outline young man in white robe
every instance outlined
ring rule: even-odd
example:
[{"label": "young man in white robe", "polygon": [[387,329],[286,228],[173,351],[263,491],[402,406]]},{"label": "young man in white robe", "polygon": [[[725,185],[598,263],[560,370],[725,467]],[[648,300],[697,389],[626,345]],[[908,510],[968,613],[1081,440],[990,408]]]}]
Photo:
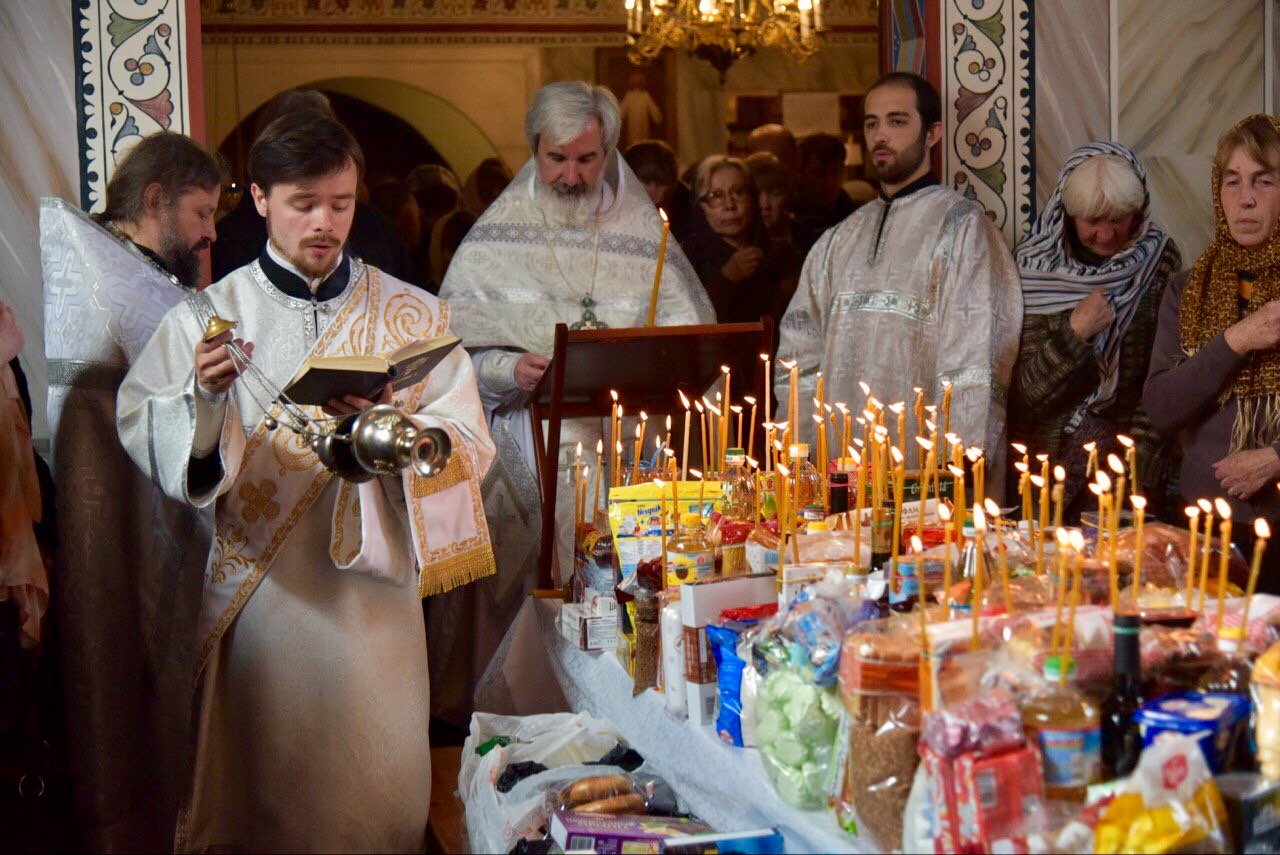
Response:
[{"label": "young man in white robe", "polygon": [[[620,123],[618,103],[609,89],[579,81],[548,84],[535,94],[524,123],[532,157],[470,231],[450,264],[440,294],[454,306],[454,329],[473,356],[478,384],[498,451],[497,478],[488,496],[499,561],[498,578],[449,600],[476,597],[476,605],[431,601],[430,637],[454,646],[457,652],[432,664],[460,668],[470,662],[475,676],[484,668],[535,576],[539,540],[537,466],[527,397],[546,371],[558,322],[574,328],[637,327],[646,325],[662,230],[661,219],[642,185],[617,151]],[[660,326],[714,323],[714,311],[693,270],[675,240],[668,241],[655,321]],[[557,453],[560,483],[572,468],[576,445],[581,442],[585,461],[603,436],[601,419],[565,420]],[[572,571],[572,489],[558,489],[556,555],[561,583]],[[457,719],[469,706],[469,697],[436,709]]]},{"label": "young man in white robe", "polygon": [[140,140],[118,164],[107,186],[104,211],[92,217],[60,198],[41,199],[40,236],[45,305],[45,343],[49,372],[48,404],[58,533],[54,585],[70,773],[75,807],[75,841],[93,852],[170,850],[180,796],[189,778],[190,702],[194,684],[195,626],[201,598],[200,576],[212,537],[212,514],[169,499],[130,461],[115,432],[116,394],[123,379],[168,310],[190,296],[200,279],[199,253],[215,239],[214,217],[224,176],[215,158],[199,144],[180,134],[162,131]]},{"label": "young man in white robe", "polygon": [[[878,80],[864,99],[864,131],[872,169],[880,183],[881,195],[824,233],[807,255],[798,288],[780,325],[777,380],[778,421],[787,420],[788,378],[783,362],[798,362],[800,436],[811,441],[816,429],[811,415],[818,371],[825,378],[824,401],[845,403],[856,413],[867,405],[858,382],[865,381],[878,401],[913,406],[917,386],[928,399],[941,404],[946,383],[952,390],[950,429],[969,446],[985,450],[987,492],[998,498],[1004,457],[1007,391],[1020,337],[1023,303],[1017,267],[1001,235],[979,205],[940,183],[930,168],[930,152],[943,136],[940,98],[931,84],[916,75],[895,72]],[[897,442],[893,417],[886,421]],[[908,456],[916,444],[908,437]]]},{"label": "young man in white robe", "polygon": [[[249,151],[250,189],[270,235],[260,257],[169,312],[120,388],[118,414],[119,433],[133,460],[170,495],[196,507],[215,507],[215,540],[207,562],[198,651],[198,729],[193,787],[178,827],[178,851],[420,851],[424,845],[430,790],[428,731],[429,691],[421,598],[489,574],[494,569],[479,489],[492,454],[469,358],[455,350],[422,381],[394,393],[388,384],[374,402],[353,393],[329,401],[325,413],[341,416],[391,402],[421,426],[441,428],[452,438],[452,456],[444,472],[426,479],[408,470],[357,484],[339,479],[322,465],[306,440],[289,430],[272,390],[285,387],[308,356],[387,355],[404,345],[448,332],[449,306],[345,253],[363,157],[348,130],[327,116],[307,114],[273,122]],[[249,369],[228,350],[231,333],[202,341],[211,315],[238,322],[236,342],[253,361]]]}]

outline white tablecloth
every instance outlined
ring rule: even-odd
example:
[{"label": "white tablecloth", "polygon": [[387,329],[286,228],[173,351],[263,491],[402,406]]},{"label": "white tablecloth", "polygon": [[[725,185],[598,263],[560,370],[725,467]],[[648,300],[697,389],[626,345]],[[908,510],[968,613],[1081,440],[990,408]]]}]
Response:
[{"label": "white tablecloth", "polygon": [[722,743],[712,727],[699,727],[667,716],[662,698],[654,690],[632,697],[632,681],[613,654],[589,654],[564,640],[555,625],[559,602],[527,600],[476,689],[476,706],[481,711],[512,715],[583,710],[611,722],[623,738],[646,759],[650,768],[669,782],[690,810],[721,831],[738,831],[775,826],[783,832],[788,852],[871,852],[870,844],[843,833],[830,812],[796,810],[782,802],[767,778],[757,750],[732,747]]}]

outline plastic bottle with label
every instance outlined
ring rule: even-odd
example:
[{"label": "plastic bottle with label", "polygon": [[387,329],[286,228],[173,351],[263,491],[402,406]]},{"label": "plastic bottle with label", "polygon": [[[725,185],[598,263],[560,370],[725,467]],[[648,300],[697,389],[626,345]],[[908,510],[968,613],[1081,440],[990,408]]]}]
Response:
[{"label": "plastic bottle with label", "polygon": [[791,507],[797,511],[797,522],[801,521],[801,510],[816,502],[821,502],[821,478],[817,469],[809,459],[809,446],[804,443],[793,443],[789,449],[789,453],[793,484],[793,488],[796,492],[792,497]]},{"label": "plastic bottle with label", "polygon": [[673,587],[697,581],[713,578],[715,566],[714,549],[705,536],[702,518],[697,512],[681,513],[679,527],[674,537],[668,541],[666,575],[668,587]]},{"label": "plastic bottle with label", "polygon": [[1022,718],[1029,739],[1034,741],[1042,754],[1044,769],[1045,799],[1084,803],[1089,785],[1100,782],[1102,773],[1102,745],[1100,712],[1071,682],[1075,672],[1074,660],[1068,659],[1067,682],[1061,683],[1060,656],[1049,656],[1042,670],[1047,684],[1024,697],[1021,703]]},{"label": "plastic bottle with label", "polygon": [[722,517],[733,520],[754,521],[756,494],[755,479],[746,466],[746,454],[742,448],[729,448],[726,453],[726,469],[722,476],[722,492],[721,513]]}]

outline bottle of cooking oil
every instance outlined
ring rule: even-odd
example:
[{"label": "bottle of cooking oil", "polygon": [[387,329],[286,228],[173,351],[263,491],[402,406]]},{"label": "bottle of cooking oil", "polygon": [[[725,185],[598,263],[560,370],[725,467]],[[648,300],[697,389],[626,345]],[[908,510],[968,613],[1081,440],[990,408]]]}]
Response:
[{"label": "bottle of cooking oil", "polygon": [[1045,799],[1081,803],[1085,802],[1088,786],[1101,780],[1101,719],[1099,711],[1071,682],[1075,672],[1074,662],[1068,657],[1066,682],[1061,680],[1062,672],[1061,656],[1049,656],[1042,668],[1046,685],[1025,696],[1021,703],[1022,716],[1029,740],[1034,740],[1043,757],[1045,792]]},{"label": "bottle of cooking oil", "polygon": [[706,538],[702,518],[699,513],[689,512],[681,515],[677,534],[667,543],[667,563],[666,570],[668,587],[676,587],[688,583],[712,578],[714,574],[714,549]]}]

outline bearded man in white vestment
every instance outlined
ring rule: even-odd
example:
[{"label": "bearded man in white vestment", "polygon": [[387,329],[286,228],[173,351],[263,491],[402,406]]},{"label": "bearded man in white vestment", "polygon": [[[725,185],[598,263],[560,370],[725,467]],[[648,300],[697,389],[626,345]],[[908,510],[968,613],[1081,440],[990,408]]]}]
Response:
[{"label": "bearded man in white vestment", "polygon": [[940,184],[930,169],[929,153],[942,137],[940,98],[931,84],[916,75],[895,72],[878,80],[864,99],[864,128],[871,164],[881,184],[881,195],[824,233],[807,255],[797,290],[781,322],[777,380],[778,420],[785,420],[788,376],[780,363],[798,361],[800,435],[810,439],[815,431],[811,415],[818,371],[825,377],[825,400],[845,402],[857,411],[865,403],[858,381],[865,381],[878,401],[912,403],[916,386],[940,403],[946,383],[952,388],[950,429],[968,445],[982,447],[986,456],[988,494],[998,497],[1002,483],[1007,392],[1021,332],[1022,302],[1018,269],[998,230],[978,204]]},{"label": "bearded man in white vestment", "polygon": [[[617,151],[620,122],[617,99],[606,88],[579,81],[548,84],[535,94],[524,123],[532,156],[505,191],[482,215],[453,258],[440,292],[454,307],[454,329],[471,353],[504,478],[517,486],[527,485],[513,501],[506,496],[490,504],[489,520],[498,541],[498,578],[462,596],[480,599],[476,605],[430,602],[430,639],[451,639],[459,651],[439,660],[433,652],[433,667],[471,662],[478,677],[531,584],[538,550],[536,464],[528,398],[547,367],[558,322],[579,329],[645,326],[663,224],[644,188]],[[675,240],[668,242],[655,323],[660,326],[712,323],[715,315],[706,294]],[[587,459],[603,434],[600,419],[574,419],[563,423],[558,468],[563,483],[579,441]],[[572,489],[558,490],[556,552],[561,582],[572,568]]]},{"label": "bearded man in white vestment", "polygon": [[[479,486],[493,456],[469,360],[460,349],[447,356],[424,380],[394,393],[388,384],[374,402],[352,393],[328,402],[328,415],[344,415],[391,402],[421,426],[443,429],[453,441],[449,465],[433,479],[408,470],[358,484],[339,479],[322,466],[306,440],[280,426],[281,410],[263,386],[285,387],[306,357],[388,355],[406,344],[448,332],[448,305],[344,253],[363,156],[347,129],[327,116],[308,114],[277,119],[254,144],[248,161],[255,204],[267,222],[269,239],[260,257],[169,312],[120,388],[118,413],[119,434],[134,461],[170,495],[196,507],[215,507],[215,538],[205,571],[197,666],[200,670],[196,765],[190,800],[179,821],[176,846],[181,851],[420,851],[424,846],[430,790],[428,731],[429,690],[421,598],[493,572]],[[212,314],[239,322],[236,341],[252,360],[250,372],[228,352],[229,331],[207,343],[201,339]]]},{"label": "bearded man in white vestment", "polygon": [[201,598],[200,574],[212,537],[212,514],[169,499],[133,465],[115,434],[116,395],[123,378],[168,311],[190,296],[200,277],[199,253],[215,239],[214,218],[224,174],[214,157],[199,144],[177,133],[161,132],[140,140],[118,164],[107,186],[104,210],[93,218],[61,199],[41,199],[40,236],[45,302],[45,342],[49,371],[48,411],[57,502],[56,609],[77,844],[94,852],[170,851],[180,795],[190,775],[189,741],[191,697],[194,689],[195,625]]}]

